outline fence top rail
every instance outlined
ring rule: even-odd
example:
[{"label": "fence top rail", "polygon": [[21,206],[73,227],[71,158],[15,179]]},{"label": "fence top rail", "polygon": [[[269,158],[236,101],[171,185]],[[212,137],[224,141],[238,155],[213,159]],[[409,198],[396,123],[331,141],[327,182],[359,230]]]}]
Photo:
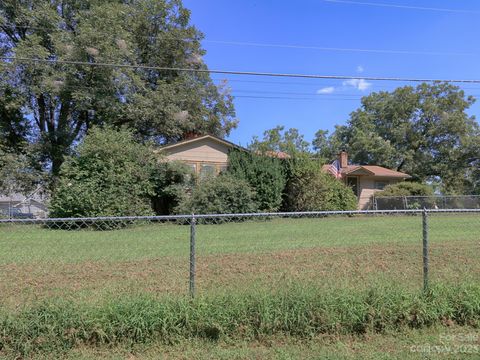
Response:
[{"label": "fence top rail", "polygon": [[413,198],[425,198],[434,199],[453,198],[480,198],[480,195],[407,195],[403,196],[401,195],[381,196],[376,195],[375,198],[379,199],[386,198],[408,198],[406,199]]},{"label": "fence top rail", "polygon": [[361,215],[368,215],[415,214],[419,214],[423,212],[434,213],[480,213],[480,209],[402,209],[398,210],[363,210],[341,211],[320,211],[298,212],[272,212],[250,213],[209,214],[194,214],[174,215],[152,216],[136,216],[114,217],[90,217],[68,218],[23,219],[0,219],[0,223],[44,224],[48,223],[69,222],[83,222],[120,221],[159,221],[188,220],[193,218],[200,219],[233,218],[288,217],[302,217],[300,216],[320,217],[334,215],[344,216]]}]

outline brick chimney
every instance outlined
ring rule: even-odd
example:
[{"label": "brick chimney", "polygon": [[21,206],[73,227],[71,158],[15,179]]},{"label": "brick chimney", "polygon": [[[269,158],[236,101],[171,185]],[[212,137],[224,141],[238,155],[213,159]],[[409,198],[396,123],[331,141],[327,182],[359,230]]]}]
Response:
[{"label": "brick chimney", "polygon": [[195,138],[200,136],[199,134],[193,131],[188,131],[183,134],[183,140],[188,140],[195,139]]},{"label": "brick chimney", "polygon": [[344,168],[348,166],[348,153],[345,151],[341,151],[338,155],[338,160],[340,164],[340,168]]}]

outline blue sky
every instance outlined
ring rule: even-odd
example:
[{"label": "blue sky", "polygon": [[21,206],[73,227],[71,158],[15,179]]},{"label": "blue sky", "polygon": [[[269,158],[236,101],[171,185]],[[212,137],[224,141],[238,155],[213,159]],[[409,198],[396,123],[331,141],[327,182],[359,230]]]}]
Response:
[{"label": "blue sky", "polygon": [[[478,24],[480,13],[480,0],[353,0],[349,1],[301,0],[297,1],[251,0],[234,1],[220,0],[184,0],[184,5],[192,11],[192,23],[206,35],[203,45],[207,52],[204,60],[210,69],[223,69],[228,70],[358,76],[358,80],[348,83],[337,80],[320,80],[211,75],[216,80],[227,79],[234,95],[239,126],[228,139],[245,146],[254,135],[261,135],[264,130],[279,125],[298,128],[310,142],[318,128],[333,131],[335,124],[344,124],[352,111],[360,106],[360,97],[373,91],[391,90],[406,83],[364,81],[361,76],[480,79],[480,32]],[[353,2],[458,10],[466,11],[443,11],[353,4]],[[480,84],[468,84],[463,87],[468,94],[480,96]],[[364,51],[343,51],[321,50],[317,48],[330,48],[380,50],[386,52]],[[480,101],[471,108],[471,115],[480,115]],[[256,43],[282,46],[256,46],[230,43]]]}]

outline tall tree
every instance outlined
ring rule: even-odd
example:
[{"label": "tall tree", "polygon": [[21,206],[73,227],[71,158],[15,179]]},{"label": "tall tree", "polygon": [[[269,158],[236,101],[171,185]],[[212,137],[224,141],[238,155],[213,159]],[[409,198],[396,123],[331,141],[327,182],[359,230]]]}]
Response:
[{"label": "tall tree", "polygon": [[407,86],[399,88],[391,92],[383,92],[373,93],[363,98],[361,108],[351,113],[350,118],[345,126],[338,126],[326,145],[322,138],[317,141],[323,145],[322,151],[329,152],[331,156],[342,148],[347,149],[353,162],[364,164],[377,164],[408,173],[418,180],[425,181],[440,182],[443,192],[452,193],[469,192],[471,167],[480,159],[480,133],[479,126],[474,117],[468,115],[466,111],[476,101],[473,97],[465,95],[459,87],[446,83],[438,83],[428,84],[424,83],[416,87]]},{"label": "tall tree", "polygon": [[[45,162],[51,169],[53,174],[57,174],[64,158],[93,124],[126,125],[135,129],[139,139],[152,139],[160,144],[178,140],[185,132],[210,133],[222,137],[237,125],[231,96],[225,87],[216,87],[208,74],[166,70],[63,64],[29,63],[1,60],[0,65],[0,97],[8,98],[8,92],[14,89],[17,108],[22,111],[4,112],[0,101],[0,131],[8,130],[12,139],[16,136],[37,144]],[[94,63],[112,63],[124,65],[145,65],[153,67],[193,68],[206,69],[202,59],[204,51],[199,44],[203,35],[190,24],[190,13],[182,4],[181,0],[30,0],[5,0],[0,3],[0,56]],[[27,120],[31,133],[27,136],[10,125]]]},{"label": "tall tree", "polygon": [[310,145],[299,132],[298,129],[292,128],[285,130],[285,126],[278,126],[276,127],[265,131],[261,140],[255,136],[249,146],[250,149],[259,152],[285,152],[292,156],[299,153],[308,153]]},{"label": "tall tree", "polygon": [[0,144],[0,194],[7,196],[14,194],[20,194],[27,195],[36,190],[39,186],[43,185],[45,174],[35,166],[34,160],[29,153],[25,149],[20,153],[9,151]]}]

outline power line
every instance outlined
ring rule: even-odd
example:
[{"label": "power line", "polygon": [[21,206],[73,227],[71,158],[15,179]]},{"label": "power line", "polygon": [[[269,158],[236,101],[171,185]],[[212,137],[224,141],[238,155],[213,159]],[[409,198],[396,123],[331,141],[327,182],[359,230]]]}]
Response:
[{"label": "power line", "polygon": [[[339,47],[329,47],[312,45],[292,44],[268,43],[245,41],[217,40],[184,38],[174,38],[168,37],[144,35],[140,37],[160,39],[163,41],[200,41],[206,43],[222,45],[245,46],[255,47],[274,48],[296,49],[313,50],[332,52],[347,52],[370,53],[400,55],[415,55],[438,56],[463,56],[480,57],[480,54],[475,53],[461,52],[426,51],[407,50],[399,49],[377,49],[361,48]],[[56,28],[51,29],[32,26],[13,25],[7,24],[9,25],[0,25],[2,27],[40,30],[48,31],[57,30],[64,30]]]},{"label": "power line", "polygon": [[[270,85],[285,85],[292,86],[290,85],[310,87],[317,86],[324,87],[335,86],[336,84],[329,80],[316,82],[303,82],[281,81],[255,80],[235,79],[223,77],[224,78],[212,78],[212,80],[220,85],[220,84],[226,80],[227,84],[234,83],[238,83]],[[393,84],[384,84],[388,81],[386,81],[381,84],[375,83],[371,84],[370,88],[385,89],[386,91],[390,87],[397,86]],[[476,86],[462,86],[461,89],[466,90],[479,90],[480,87]],[[363,77],[359,76],[359,80]]]},{"label": "power line", "polygon": [[[235,100],[236,98],[246,99],[262,99],[285,100],[292,100],[335,101],[356,101],[360,100],[364,97],[369,95],[372,93],[356,94],[345,94],[341,93],[331,94],[302,93],[290,92],[260,91],[256,90],[232,89],[232,91],[229,95],[233,96]],[[73,90],[77,90],[81,89],[86,90],[98,90],[119,91],[123,90],[113,87],[115,86],[102,86],[94,85],[90,86],[80,85],[68,85],[62,84],[58,86],[58,90],[62,90],[66,89]],[[296,96],[265,96],[268,95],[278,95],[302,95],[302,97]],[[237,95],[238,93],[243,94],[266,94],[264,95]],[[480,94],[467,94],[470,96],[480,97]]]},{"label": "power line", "polygon": [[289,95],[294,95],[309,96],[326,98],[333,97],[341,96],[346,97],[352,97],[359,98],[365,96],[361,94],[337,93],[323,94],[303,92],[290,92],[274,91],[254,90],[236,89],[232,89],[232,93],[236,93],[259,94],[266,94]]},{"label": "power line", "polygon": [[454,13],[475,14],[480,14],[480,11],[469,10],[457,9],[445,8],[425,7],[405,5],[370,2],[365,2],[346,0],[323,0],[324,2],[344,4],[357,5],[369,6],[384,7],[401,9],[433,11]]},{"label": "power line", "polygon": [[111,63],[92,63],[79,61],[40,59],[20,57],[0,56],[0,59],[19,62],[36,63],[44,63],[52,65],[59,64],[104,67],[139,69],[165,71],[173,71],[195,73],[223,74],[230,75],[253,76],[292,78],[325,79],[348,80],[353,80],[362,79],[366,81],[384,81],[407,82],[439,82],[462,83],[480,83],[480,79],[449,79],[427,78],[412,78],[390,77],[375,77],[336,75],[325,75],[309,74],[287,73],[259,72],[249,71],[214,70],[206,69],[183,68],[154,66]]},{"label": "power line", "polygon": [[480,54],[471,53],[453,52],[420,51],[400,50],[378,49],[347,48],[330,47],[310,46],[306,45],[284,44],[259,43],[255,42],[224,41],[219,40],[202,40],[205,42],[209,43],[231,45],[246,46],[259,47],[278,48],[297,49],[318,50],[322,51],[343,52],[377,53],[384,54],[420,55],[443,56],[480,56]]},{"label": "power line", "polygon": [[[304,92],[274,91],[250,89],[237,89],[231,88],[231,95],[235,97],[242,97],[236,94],[255,94],[278,95],[290,95],[309,96],[313,98],[324,99],[333,99],[336,97],[341,97],[351,99],[361,99],[362,97],[370,95],[373,92],[356,93],[358,94],[350,93],[341,93],[343,92],[325,94],[321,94],[313,92]],[[78,90],[76,89],[92,90],[104,90],[113,91],[117,90],[119,91],[124,90],[120,87],[116,89],[114,85],[110,86],[102,85],[77,85],[69,84],[71,85],[59,84],[57,88],[61,89]],[[467,93],[466,96],[471,96],[480,97],[480,94],[474,93]],[[474,89],[479,90],[480,88],[471,88]],[[56,85],[50,85],[54,87]],[[295,97],[291,98],[295,100]]]},{"label": "power line", "polygon": [[235,100],[236,98],[255,99],[266,99],[287,100],[303,100],[316,101],[320,100],[337,101],[358,101],[361,99],[359,98],[331,98],[329,99],[320,97],[316,98],[295,97],[279,96],[259,96],[241,95],[237,95],[239,96],[234,96]]}]

